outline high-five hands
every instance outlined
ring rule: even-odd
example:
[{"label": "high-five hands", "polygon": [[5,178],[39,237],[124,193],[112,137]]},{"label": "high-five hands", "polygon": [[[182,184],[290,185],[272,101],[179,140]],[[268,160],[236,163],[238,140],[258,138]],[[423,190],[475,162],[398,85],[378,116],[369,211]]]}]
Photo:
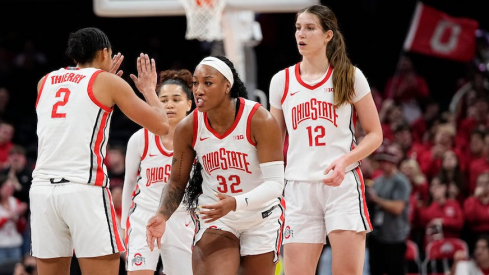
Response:
[{"label": "high-five hands", "polygon": [[120,53],[117,54],[112,57],[112,62],[110,72],[111,73],[115,74],[120,77],[122,76],[123,72],[122,70],[119,70],[119,68],[124,58],[124,56]]},{"label": "high-five hands", "polygon": [[154,93],[156,88],[157,80],[157,75],[155,61],[154,59],[150,59],[148,55],[141,53],[137,60],[137,65],[138,77],[133,74],[129,75],[134,82],[137,88],[143,95],[146,93]]}]

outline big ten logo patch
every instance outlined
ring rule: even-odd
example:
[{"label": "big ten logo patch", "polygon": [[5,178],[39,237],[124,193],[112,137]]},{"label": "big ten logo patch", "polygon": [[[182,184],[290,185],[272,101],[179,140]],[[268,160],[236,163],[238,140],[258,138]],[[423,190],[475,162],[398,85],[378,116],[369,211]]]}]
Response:
[{"label": "big ten logo patch", "polygon": [[290,229],[290,226],[286,226],[285,230],[284,231],[284,235],[285,239],[290,239],[288,238],[293,237],[293,233],[294,234],[292,229]]},{"label": "big ten logo patch", "polygon": [[136,253],[135,252],[134,257],[132,260],[132,265],[141,266],[144,262],[145,264],[145,259],[140,253]]},{"label": "big ten logo patch", "polygon": [[240,140],[244,139],[244,135],[236,135],[232,137],[234,138],[232,139],[236,140]]}]

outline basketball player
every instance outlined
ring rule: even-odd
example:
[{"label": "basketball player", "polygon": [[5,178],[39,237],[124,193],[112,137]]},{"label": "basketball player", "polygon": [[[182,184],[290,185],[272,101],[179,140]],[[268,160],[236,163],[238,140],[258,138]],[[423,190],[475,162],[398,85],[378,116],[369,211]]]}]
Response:
[{"label": "basketball player", "polygon": [[167,135],[169,127],[167,117],[163,104],[159,101],[155,92],[157,77],[154,60],[150,60],[147,55],[141,54],[137,61],[138,77],[131,75],[132,80],[147,102],[141,100],[126,81],[119,77],[123,71],[116,73],[124,56],[118,54],[111,58],[112,53],[111,44],[105,33],[96,28],[84,28],[70,34],[66,54],[75,61],[76,67],[62,68],[49,73],[39,81],[36,108],[38,120],[37,130],[38,138],[38,157],[33,176],[33,182],[30,190],[32,234],[32,255],[37,258],[39,275],[68,274],[74,249],[83,274],[118,274],[120,254],[125,248],[117,226],[115,212],[112,202],[106,168],[104,164],[113,108],[115,104],[132,120],[158,135]]},{"label": "basketball player", "polygon": [[280,129],[276,121],[266,109],[256,102],[245,99],[247,92],[233,65],[226,57],[205,57],[195,69],[193,77],[193,91],[197,109],[179,123],[175,131],[173,164],[169,183],[165,187],[157,214],[149,220],[147,227],[147,240],[151,250],[155,242],[159,245],[168,220],[179,206],[183,198],[195,156],[197,160],[188,186],[185,200],[189,209],[197,208],[196,215],[196,230],[192,258],[194,274],[226,274],[235,275],[240,269],[247,274],[268,275],[274,274],[278,251],[281,244],[284,207],[282,197],[284,178],[284,172],[282,146],[280,142]]},{"label": "basketball player", "polygon": [[162,188],[169,180],[173,150],[173,135],[177,123],[186,117],[192,106],[191,96],[192,74],[187,70],[167,70],[160,73],[160,83],[157,88],[158,97],[165,106],[170,126],[169,134],[162,136],[155,135],[143,128],[134,133],[128,142],[126,156],[126,171],[123,190],[122,219],[126,224],[122,225],[126,232],[127,257],[126,268],[129,274],[135,275],[154,274],[160,254],[165,274],[176,275],[192,275],[191,250],[194,231],[194,224],[184,205],[179,206],[168,222],[166,228],[167,234],[162,238],[161,249],[150,251],[146,241],[146,224],[158,209]]},{"label": "basketball player", "polygon": [[[284,234],[284,267],[286,275],[301,274],[314,274],[327,235],[331,243],[333,256],[332,274],[361,274],[364,260],[366,233],[372,230],[365,201],[364,184],[359,165],[361,160],[373,152],[382,142],[382,133],[377,111],[373,101],[368,82],[362,72],[351,63],[347,56],[344,41],[334,14],[328,7],[321,5],[313,5],[298,12],[296,16],[296,29],[295,36],[299,52],[302,56],[301,62],[280,71],[273,76],[270,85],[270,96],[271,112],[281,127],[283,137],[288,131],[289,139],[285,177],[287,182],[284,193],[287,205]],[[355,138],[355,124],[358,117],[367,134],[357,146]]]}]

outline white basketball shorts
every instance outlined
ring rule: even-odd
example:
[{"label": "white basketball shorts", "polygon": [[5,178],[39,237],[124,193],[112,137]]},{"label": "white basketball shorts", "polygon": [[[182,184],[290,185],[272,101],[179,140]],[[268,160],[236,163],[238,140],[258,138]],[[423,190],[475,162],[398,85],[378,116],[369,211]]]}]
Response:
[{"label": "white basketball shorts", "polygon": [[125,249],[117,222],[111,195],[109,189],[91,185],[75,183],[58,183],[54,184],[47,183],[37,183],[31,187],[30,192],[32,240],[32,256],[39,258],[71,257],[74,251],[78,258],[101,256],[123,252]]},{"label": "white basketball shorts", "polygon": [[127,244],[126,261],[126,271],[151,270],[156,270],[158,259],[161,255],[165,275],[166,274],[175,275],[185,275],[192,274],[192,243],[195,231],[195,227],[190,215],[187,211],[178,210],[173,213],[171,217],[167,222],[165,232],[161,240],[161,249],[156,248],[151,252],[146,239],[146,226],[148,221],[155,213],[155,211],[144,208],[136,204],[134,209],[129,216],[129,222],[126,228],[126,240]]},{"label": "white basketball shorts", "polygon": [[[228,231],[237,237],[240,241],[240,256],[257,255],[273,251],[274,253],[274,262],[277,262],[283,237],[283,231],[285,203],[283,199],[276,205],[267,209],[248,211],[233,212],[232,218],[228,217],[229,214],[213,222],[207,223],[199,219],[199,215],[195,213],[196,225],[196,232],[194,242],[194,246],[201,239],[206,229],[210,228],[220,230]],[[238,218],[233,214],[237,214]]]},{"label": "white basketball shorts", "polygon": [[326,243],[326,235],[335,230],[349,230],[360,232],[372,230],[365,198],[365,188],[362,174],[359,167],[351,171],[346,172],[344,180],[341,185],[336,187],[328,186],[320,181],[316,182],[307,182],[287,181],[285,188],[284,195],[287,205],[285,215],[284,244],[291,243]]}]

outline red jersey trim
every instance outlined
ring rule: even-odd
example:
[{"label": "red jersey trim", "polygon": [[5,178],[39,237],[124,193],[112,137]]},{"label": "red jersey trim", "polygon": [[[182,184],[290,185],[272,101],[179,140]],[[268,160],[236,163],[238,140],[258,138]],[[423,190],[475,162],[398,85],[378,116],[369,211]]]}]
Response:
[{"label": "red jersey trim", "polygon": [[370,230],[373,230],[373,227],[371,223],[369,214],[366,202],[365,191],[365,185],[363,175],[359,167],[358,166],[354,169],[359,179],[361,184],[360,189],[363,205],[362,205],[365,218],[368,224],[368,226]]},{"label": "red jersey trim", "polygon": [[192,147],[194,148],[196,143],[198,131],[198,111],[196,108],[193,112],[193,134]]},{"label": "red jersey trim", "polygon": [[111,107],[109,107],[99,102],[95,97],[93,93],[93,83],[95,80],[96,76],[102,72],[103,72],[103,70],[99,70],[95,72],[94,72],[89,81],[87,89],[89,98],[99,107],[107,112],[110,112],[114,109]]},{"label": "red jersey trim", "polygon": [[287,96],[289,88],[289,77],[290,79],[289,72],[289,68],[286,68],[285,71],[285,82],[283,95],[281,101],[282,106]]},{"label": "red jersey trim", "polygon": [[49,74],[50,73],[46,74],[42,83],[39,91],[37,97],[36,101],[36,105],[35,105],[37,109],[37,106],[40,99],[43,89],[47,79],[48,79]]},{"label": "red jersey trim", "polygon": [[144,146],[143,153],[141,159],[142,160],[144,160],[147,154],[149,145],[149,133],[147,129],[144,129]]},{"label": "red jersey trim", "polygon": [[253,117],[253,116],[257,110],[261,105],[260,103],[256,103],[253,107],[249,114],[247,121],[246,130],[246,134],[248,141],[251,145],[256,146],[256,144],[257,143],[253,142],[251,135],[251,121]]},{"label": "red jersey trim", "polygon": [[295,65],[295,75],[298,82],[303,86],[308,89],[313,90],[319,87],[325,83],[330,77],[332,73],[333,69],[330,65],[326,74],[326,75],[323,80],[322,80],[318,83],[312,86],[305,83],[302,79],[300,73],[300,62]]},{"label": "red jersey trim", "polygon": [[162,143],[160,136],[156,135],[155,136],[155,142],[158,149],[163,155],[169,157],[173,156],[173,152],[167,152],[163,147],[161,143]]},{"label": "red jersey trim", "polygon": [[97,166],[95,182],[94,185],[97,186],[104,186],[104,182],[106,178],[105,175],[103,168],[103,157],[101,153],[101,150],[102,144],[105,139],[105,133],[104,133],[106,125],[107,125],[109,113],[105,112],[107,113],[103,113],[96,139],[94,149],[94,153],[96,157],[97,162]]},{"label": "red jersey trim", "polygon": [[[115,237],[115,241],[117,246],[117,250],[120,252],[125,250],[123,243],[122,243],[117,224],[115,208],[114,208],[113,204],[114,203],[110,203],[110,207],[111,221],[113,230]],[[107,192],[108,197],[110,201],[111,202],[113,201],[111,194],[111,192],[106,188],[103,189]]]},{"label": "red jersey trim", "polygon": [[204,112],[204,122],[207,129],[215,136],[220,139],[223,139],[229,135],[237,126],[240,120],[243,113],[245,102],[243,98],[238,98],[239,101],[240,99],[240,106],[237,114],[233,124],[223,135],[221,135],[210,126],[208,122],[207,114],[208,113]]}]

